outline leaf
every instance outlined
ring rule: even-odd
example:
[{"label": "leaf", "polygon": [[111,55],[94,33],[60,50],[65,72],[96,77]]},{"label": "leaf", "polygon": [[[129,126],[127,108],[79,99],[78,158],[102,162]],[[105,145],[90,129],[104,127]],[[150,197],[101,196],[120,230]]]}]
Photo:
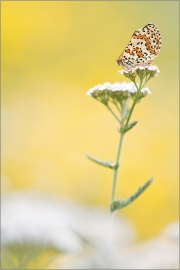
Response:
[{"label": "leaf", "polygon": [[131,123],[125,127],[120,128],[120,132],[124,134],[125,133],[134,127],[138,122],[139,121],[135,121]]},{"label": "leaf", "polygon": [[131,195],[125,200],[119,199],[113,202],[110,206],[111,212],[113,212],[117,210],[121,209],[125,207],[134,201],[138,196],[142,194],[145,189],[153,182],[153,178],[152,176],[149,180],[144,183],[144,185],[139,187],[136,191],[136,192]]},{"label": "leaf", "polygon": [[102,161],[93,157],[92,157],[88,154],[86,152],[86,155],[88,158],[96,163],[105,167],[111,168],[111,169],[117,166],[116,165],[116,164],[113,163],[109,161]]}]

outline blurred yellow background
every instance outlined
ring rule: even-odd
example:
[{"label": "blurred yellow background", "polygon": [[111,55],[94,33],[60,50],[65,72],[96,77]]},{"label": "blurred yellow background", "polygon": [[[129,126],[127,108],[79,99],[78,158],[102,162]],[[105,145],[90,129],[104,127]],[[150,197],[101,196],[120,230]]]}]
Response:
[{"label": "blurred yellow background", "polygon": [[100,205],[108,209],[110,197],[112,172],[88,160],[85,155],[86,151],[96,158],[115,161],[118,138],[116,121],[103,105],[85,95],[87,90],[97,84],[105,82],[128,81],[125,77],[117,73],[119,69],[115,61],[126,46],[134,31],[152,22],[156,24],[162,36],[162,45],[161,52],[154,62],[162,72],[147,84],[153,94],[148,96],[135,108],[132,120],[139,120],[138,125],[130,132],[126,136],[123,147],[120,173],[116,197],[126,198],[148,179],[153,174],[154,181],[147,191],[131,205],[121,211],[136,227],[140,239],[156,234],[167,223],[178,219],[178,148],[178,118],[179,34],[179,1],[151,1],[77,2],[47,2],[14,1],[1,3],[2,13],[2,191],[4,195],[11,190],[28,189],[38,190],[61,197],[67,196],[83,204]]}]

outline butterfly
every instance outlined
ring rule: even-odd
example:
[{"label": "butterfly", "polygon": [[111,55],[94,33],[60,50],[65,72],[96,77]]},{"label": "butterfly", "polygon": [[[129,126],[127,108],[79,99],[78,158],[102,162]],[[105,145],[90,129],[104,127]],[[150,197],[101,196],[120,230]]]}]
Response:
[{"label": "butterfly", "polygon": [[121,65],[126,71],[130,71],[134,68],[138,66],[143,66],[143,67],[152,65],[153,61],[158,54],[159,54],[161,46],[161,36],[159,31],[155,24],[151,23],[149,23],[141,29],[137,29],[133,34],[128,44],[125,49],[116,61],[117,65]]}]

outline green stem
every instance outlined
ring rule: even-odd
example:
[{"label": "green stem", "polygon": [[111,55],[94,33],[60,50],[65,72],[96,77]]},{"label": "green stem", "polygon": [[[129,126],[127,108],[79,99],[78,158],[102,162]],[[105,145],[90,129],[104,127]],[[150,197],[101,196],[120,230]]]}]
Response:
[{"label": "green stem", "polygon": [[119,113],[121,113],[121,109],[119,107],[117,103],[115,103],[115,105]]},{"label": "green stem", "polygon": [[[113,174],[112,184],[111,199],[111,205],[114,202],[116,189],[117,179],[120,162],[120,159],[122,147],[123,139],[124,138],[124,134],[120,133],[119,143],[118,146],[116,158],[116,165],[113,169],[114,173]],[[140,82],[139,88],[135,82],[135,85],[137,89],[137,93],[132,106],[130,110],[124,127],[126,127],[128,124],[133,111],[139,96],[140,92],[142,88],[142,79]],[[110,109],[110,107],[107,108],[114,114]],[[118,122],[120,122],[119,120],[118,118]],[[117,116],[116,117],[117,119]]]},{"label": "green stem", "polygon": [[139,89],[136,83],[134,82],[137,89],[137,93],[132,106],[129,112],[129,114],[126,121],[125,126],[125,128],[128,124],[133,111],[139,96],[140,92],[142,88],[142,79],[140,82]]},{"label": "green stem", "polygon": [[122,134],[120,133],[118,148],[117,152],[116,161],[116,165],[113,170],[114,170],[112,184],[111,200],[111,205],[113,202],[115,197],[116,187],[117,179],[118,171],[120,163],[120,158],[122,146],[124,134]]},{"label": "green stem", "polygon": [[115,114],[111,108],[111,106],[110,108],[108,104],[107,107],[109,110],[120,124],[120,121],[116,114]]}]

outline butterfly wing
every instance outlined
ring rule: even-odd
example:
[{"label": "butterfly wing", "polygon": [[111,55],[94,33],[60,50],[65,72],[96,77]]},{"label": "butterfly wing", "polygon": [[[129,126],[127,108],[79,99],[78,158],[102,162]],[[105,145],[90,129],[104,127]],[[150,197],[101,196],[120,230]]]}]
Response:
[{"label": "butterfly wing", "polygon": [[153,61],[155,57],[159,54],[161,46],[161,38],[160,33],[157,27],[152,22],[141,29],[137,29],[133,34],[132,37],[129,42],[121,56],[120,60],[123,67],[128,68],[131,66],[131,68],[135,67],[137,65],[145,65],[152,64]]}]

